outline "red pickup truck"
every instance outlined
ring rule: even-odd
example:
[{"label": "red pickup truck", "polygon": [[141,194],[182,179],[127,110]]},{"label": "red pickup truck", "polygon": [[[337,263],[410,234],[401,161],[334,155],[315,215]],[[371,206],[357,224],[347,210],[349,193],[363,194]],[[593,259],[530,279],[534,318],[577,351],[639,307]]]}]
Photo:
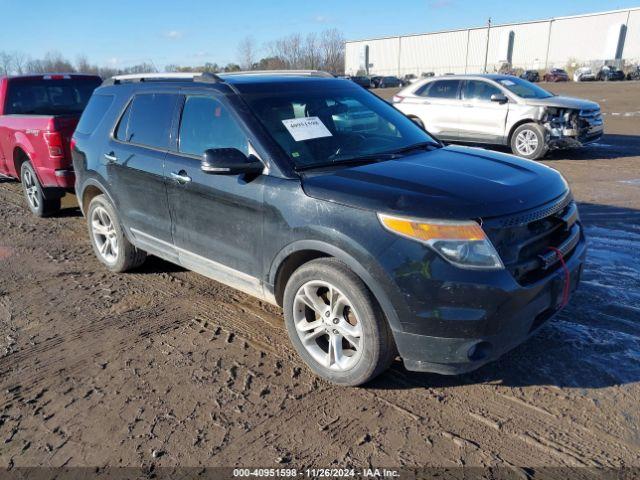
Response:
[{"label": "red pickup truck", "polygon": [[66,193],[73,190],[75,180],[70,152],[70,140],[82,112],[93,92],[101,83],[100,77],[92,75],[70,74],[44,74],[0,78],[0,176],[11,177],[21,180],[29,208],[38,216],[46,216],[54,213],[60,209],[61,199]]}]

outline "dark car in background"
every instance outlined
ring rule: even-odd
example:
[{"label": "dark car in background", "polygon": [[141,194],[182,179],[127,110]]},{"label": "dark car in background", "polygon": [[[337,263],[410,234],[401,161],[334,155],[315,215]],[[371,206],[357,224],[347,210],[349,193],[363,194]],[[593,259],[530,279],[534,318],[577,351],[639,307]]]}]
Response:
[{"label": "dark car in background", "polygon": [[543,81],[548,82],[565,82],[569,81],[569,77],[568,73],[564,70],[559,68],[554,68],[546,72],[543,76]]},{"label": "dark car in background", "polygon": [[399,87],[403,85],[402,81],[398,78],[394,76],[382,76],[378,83],[378,87],[381,88],[390,88]]},{"label": "dark car in background", "polygon": [[406,86],[418,80],[418,79],[417,75],[413,74],[405,74],[401,80],[402,86]]},{"label": "dark car in background", "polygon": [[528,81],[533,83],[541,81],[540,80],[540,76],[538,71],[536,70],[525,70],[520,76],[520,78]]},{"label": "dark car in background", "polygon": [[228,74],[153,74],[115,77],[95,91],[73,137],[77,195],[96,257],[109,271],[122,272],[142,265],[148,252],[282,307],[287,333],[302,360],[321,377],[342,385],[360,385],[386,370],[398,352],[408,370],[457,374],[478,368],[526,340],[567,303],[568,293],[577,287],[585,255],[585,242],[577,207],[567,183],[559,173],[546,166],[501,153],[463,147],[445,147],[391,105],[348,81],[326,76],[319,72],[232,73]]},{"label": "dark car in background", "polygon": [[380,81],[381,81],[383,77],[381,76],[371,76],[370,79],[372,88],[379,88]]},{"label": "dark car in background", "polygon": [[601,81],[621,81],[625,79],[625,75],[623,71],[617,67],[611,66],[605,66],[600,69],[596,75],[596,80]]},{"label": "dark car in background", "polygon": [[372,83],[370,78],[366,76],[352,76],[351,75],[350,80],[359,85],[362,87],[367,88],[367,89],[372,87]]}]

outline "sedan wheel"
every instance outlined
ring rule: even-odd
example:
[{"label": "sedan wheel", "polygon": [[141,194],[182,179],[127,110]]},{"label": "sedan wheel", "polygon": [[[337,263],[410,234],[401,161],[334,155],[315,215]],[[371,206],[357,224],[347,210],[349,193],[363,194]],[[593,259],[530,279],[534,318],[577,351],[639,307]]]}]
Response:
[{"label": "sedan wheel", "polygon": [[523,156],[529,156],[533,154],[538,147],[539,143],[536,133],[531,130],[522,130],[516,137],[516,151]]},{"label": "sedan wheel", "polygon": [[527,123],[518,127],[511,136],[510,145],[513,153],[521,157],[532,160],[536,160],[543,157],[549,149],[545,129],[541,125],[534,123]]}]

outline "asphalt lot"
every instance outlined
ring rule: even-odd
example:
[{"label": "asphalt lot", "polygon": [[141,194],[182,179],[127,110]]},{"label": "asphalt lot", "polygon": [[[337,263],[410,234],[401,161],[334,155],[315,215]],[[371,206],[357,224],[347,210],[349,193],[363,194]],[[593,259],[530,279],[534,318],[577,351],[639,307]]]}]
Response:
[{"label": "asphalt lot", "polygon": [[[552,85],[551,91],[598,100],[605,114],[606,134],[598,144],[579,150],[554,152],[544,163],[564,173],[573,188],[589,238],[589,254],[582,284],[569,306],[531,340],[494,363],[468,375],[456,377],[409,373],[397,362],[390,371],[365,388],[343,389],[319,381],[300,363],[286,336],[279,310],[201,276],[154,258],[133,274],[114,275],[101,268],[91,251],[84,221],[70,197],[60,217],[40,220],[29,214],[17,182],[0,182],[0,468],[26,466],[341,466],[503,466],[522,474],[518,466],[619,467],[640,465],[640,87],[640,82]],[[393,91],[376,91],[388,99]]]}]

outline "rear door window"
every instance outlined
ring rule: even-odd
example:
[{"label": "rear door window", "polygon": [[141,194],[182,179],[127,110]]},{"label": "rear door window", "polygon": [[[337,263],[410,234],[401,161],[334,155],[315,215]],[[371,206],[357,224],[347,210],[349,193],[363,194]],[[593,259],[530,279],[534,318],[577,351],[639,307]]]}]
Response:
[{"label": "rear door window", "polygon": [[89,134],[93,132],[103,118],[105,114],[112,104],[114,100],[114,95],[93,95],[84,111],[76,129],[77,132],[84,134]]},{"label": "rear door window", "polygon": [[457,99],[460,84],[460,80],[439,80],[431,83],[429,88],[425,92],[425,96],[432,98],[453,99]]},{"label": "rear door window", "polygon": [[119,140],[135,144],[161,149],[168,148],[170,128],[178,95],[161,93],[137,94],[121,118],[115,137]]}]

